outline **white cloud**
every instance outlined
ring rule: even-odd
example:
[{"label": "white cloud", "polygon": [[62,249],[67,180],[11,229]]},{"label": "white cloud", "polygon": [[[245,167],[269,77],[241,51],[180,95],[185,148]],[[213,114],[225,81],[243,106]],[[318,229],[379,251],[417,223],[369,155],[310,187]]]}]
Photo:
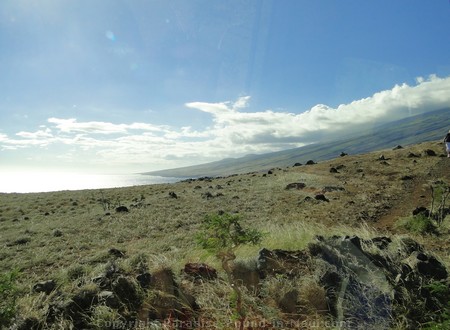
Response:
[{"label": "white cloud", "polygon": [[115,124],[107,122],[92,121],[90,122],[77,122],[77,119],[72,118],[70,119],[48,118],[48,122],[55,125],[56,128],[62,132],[68,133],[77,132],[89,134],[124,134],[131,130],[139,130],[161,132],[159,131],[164,131],[168,128],[165,126],[158,126],[150,124],[144,123],[120,124]]},{"label": "white cloud", "polygon": [[39,130],[35,132],[19,132],[15,134],[23,138],[30,139],[51,138],[53,137],[53,135],[50,129],[46,128],[45,129]]},{"label": "white cloud", "polygon": [[194,109],[211,114],[211,125],[201,130],[194,130],[189,125],[179,128],[147,123],[116,124],[102,121],[80,121],[76,119],[48,118],[48,127],[41,125],[36,132],[17,132],[15,138],[9,138],[6,134],[0,133],[0,145],[2,150],[12,152],[16,149],[33,148],[64,150],[59,154],[56,150],[54,158],[68,162],[77,158],[93,164],[141,164],[144,170],[182,166],[252,153],[261,153],[295,147],[317,141],[323,137],[338,136],[372,125],[450,106],[450,78],[440,78],[432,76],[427,79],[418,78],[416,86],[396,85],[390,90],[382,91],[369,97],[346,104],[342,104],[335,108],[320,104],[302,113],[277,112],[270,110],[252,112],[240,110],[249,107],[250,96],[240,97],[234,102],[228,101],[219,103],[193,102],[185,104],[189,111]]},{"label": "white cloud", "polygon": [[365,125],[391,121],[413,115],[450,106],[450,78],[443,79],[432,75],[428,79],[418,78],[416,87],[405,84],[395,86],[390,90],[382,91],[367,98],[355,101],[349,104],[343,104],[335,108],[319,104],[309,110],[299,114],[283,112],[274,112],[269,110],[261,112],[244,113],[237,111],[235,106],[230,103],[205,103],[195,102],[186,104],[190,108],[194,108],[213,114],[214,128],[217,136],[227,137],[237,144],[253,144],[262,141],[273,144],[272,148],[276,149],[277,143],[291,139],[293,142],[292,146],[301,143],[306,143],[316,141],[318,135],[328,134],[327,135],[347,133],[366,127]]}]

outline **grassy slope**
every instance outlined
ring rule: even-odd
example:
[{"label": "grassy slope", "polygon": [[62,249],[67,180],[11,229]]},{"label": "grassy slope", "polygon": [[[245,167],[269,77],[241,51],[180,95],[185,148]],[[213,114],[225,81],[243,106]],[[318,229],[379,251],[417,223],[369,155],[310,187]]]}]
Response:
[{"label": "grassy slope", "polygon": [[[247,174],[200,181],[112,189],[24,194],[0,194],[0,273],[16,268],[21,271],[20,284],[22,292],[19,302],[21,314],[38,316],[43,312],[38,306],[47,298],[31,292],[32,285],[42,280],[55,279],[61,292],[71,292],[102,272],[108,259],[108,250],[114,247],[124,252],[126,257],[120,264],[127,272],[133,273],[133,266],[140,257],[147,259],[151,269],[168,264],[177,274],[185,262],[205,261],[218,267],[214,260],[196,247],[193,238],[204,215],[219,211],[237,212],[243,216],[245,226],[255,227],[268,233],[261,246],[268,248],[300,249],[316,234],[331,234],[335,233],[367,235],[385,234],[389,227],[377,228],[378,219],[398,209],[403,200],[409,197],[413,188],[424,185],[418,204],[428,206],[430,202],[426,184],[430,181],[444,178],[448,181],[448,158],[437,157],[407,158],[409,152],[420,154],[426,149],[433,149],[439,154],[443,153],[442,142],[433,141],[394,151],[389,149],[361,155],[353,155],[322,162],[316,165],[278,169],[272,174]],[[443,231],[441,236],[429,238],[425,236],[417,238],[449,265],[448,246],[449,231]],[[120,214],[104,209],[101,199],[107,199],[118,205],[139,204],[140,208],[133,208],[130,213]],[[254,257],[260,247],[239,250],[239,258]],[[304,182],[307,187],[302,190],[285,190],[286,185],[293,182]],[[329,202],[314,201],[315,194],[324,192]],[[83,282],[72,278],[74,271],[85,275]],[[329,168],[344,165],[337,174],[330,173]],[[388,158],[387,164],[377,160],[381,152]],[[400,180],[405,175],[414,176],[412,181]],[[208,191],[215,197],[208,199],[203,196]],[[412,209],[402,209],[403,215],[409,215]],[[171,198],[168,192],[175,192],[179,198]],[[63,235],[56,235],[58,229]],[[308,196],[314,199],[305,200]]]},{"label": "grassy slope", "polygon": [[216,162],[174,169],[150,172],[145,174],[173,177],[193,177],[229,175],[235,173],[245,173],[266,170],[275,167],[283,167],[292,166],[297,162],[304,163],[309,160],[321,161],[337,157],[342,151],[351,154],[360,154],[387,148],[391,148],[397,145],[409,145],[426,141],[436,140],[443,137],[450,126],[450,108],[411,117],[373,128],[362,135],[341,140],[310,145],[303,147],[260,155],[249,155],[241,158],[231,159],[226,159]]}]

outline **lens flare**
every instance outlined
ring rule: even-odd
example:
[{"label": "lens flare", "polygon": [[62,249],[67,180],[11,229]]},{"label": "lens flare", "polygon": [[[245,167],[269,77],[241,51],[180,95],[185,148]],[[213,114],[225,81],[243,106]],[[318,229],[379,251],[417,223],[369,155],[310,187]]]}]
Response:
[{"label": "lens flare", "polygon": [[115,41],[116,40],[116,36],[115,35],[112,31],[109,30],[105,32],[105,34],[106,38],[107,38],[112,41]]}]

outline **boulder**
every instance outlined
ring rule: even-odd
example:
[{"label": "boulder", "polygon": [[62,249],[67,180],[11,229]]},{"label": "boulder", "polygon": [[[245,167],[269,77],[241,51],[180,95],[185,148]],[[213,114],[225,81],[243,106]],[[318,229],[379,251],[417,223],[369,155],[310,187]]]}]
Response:
[{"label": "boulder", "polygon": [[331,173],[339,173],[337,169],[333,167],[331,167],[329,171]]},{"label": "boulder", "polygon": [[437,156],[437,155],[435,151],[430,149],[427,149],[423,151],[424,155],[427,156]]},{"label": "boulder", "polygon": [[421,214],[426,217],[429,217],[430,215],[430,209],[429,211],[426,207],[420,206],[421,207],[417,207],[412,211],[412,215],[415,216]]},{"label": "boulder", "polygon": [[71,299],[61,302],[57,307],[61,313],[67,317],[72,320],[75,329],[87,329],[89,326],[89,321],[86,316],[90,315],[91,307],[98,303],[98,298],[96,290],[86,289],[82,289],[74,294]]},{"label": "boulder", "polygon": [[411,152],[409,152],[407,156],[407,158],[418,158],[421,156],[416,154],[415,154]]},{"label": "boulder", "polygon": [[150,285],[152,289],[161,291],[167,294],[171,295],[175,295],[176,293],[177,285],[175,281],[173,272],[169,269],[164,268],[153,273],[152,272],[151,279],[151,283]]},{"label": "boulder", "polygon": [[315,197],[316,200],[322,201],[329,202],[329,201],[325,196],[324,194],[317,194]]},{"label": "boulder", "polygon": [[295,182],[293,183],[289,183],[285,188],[286,190],[290,190],[294,189],[298,190],[302,189],[306,187],[306,184],[305,183]]},{"label": "boulder", "polygon": [[204,263],[187,263],[184,268],[184,273],[190,276],[195,279],[207,280],[216,279],[217,277],[217,270],[212,267],[211,267]]},{"label": "boulder", "polygon": [[444,265],[438,261],[435,257],[419,251],[414,251],[405,261],[406,264],[411,267],[412,270],[427,278],[435,280],[442,280],[447,279],[448,273]]},{"label": "boulder", "polygon": [[140,286],[142,288],[146,289],[150,287],[152,278],[151,274],[147,272],[145,272],[136,276],[136,279]]},{"label": "boulder", "polygon": [[129,308],[132,309],[136,309],[141,303],[141,299],[139,295],[138,291],[134,283],[128,278],[124,276],[119,276],[112,284],[112,290],[119,300]]},{"label": "boulder", "polygon": [[43,292],[47,294],[47,295],[51,293],[56,287],[56,282],[53,280],[48,280],[46,281],[40,282],[35,284],[33,287],[33,291],[38,293]]},{"label": "boulder", "polygon": [[129,212],[129,209],[125,206],[120,206],[116,207],[115,211],[118,213],[125,213]]}]

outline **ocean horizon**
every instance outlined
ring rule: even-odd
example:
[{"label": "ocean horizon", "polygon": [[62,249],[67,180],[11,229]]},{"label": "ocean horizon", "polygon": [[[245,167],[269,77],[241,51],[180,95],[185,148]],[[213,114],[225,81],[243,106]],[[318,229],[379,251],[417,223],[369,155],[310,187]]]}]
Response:
[{"label": "ocean horizon", "polygon": [[101,189],[126,187],[166,183],[173,183],[182,180],[181,178],[154,176],[142,174],[92,174],[72,173],[30,172],[8,172],[4,173],[0,173],[0,193],[33,193],[72,190]]}]

